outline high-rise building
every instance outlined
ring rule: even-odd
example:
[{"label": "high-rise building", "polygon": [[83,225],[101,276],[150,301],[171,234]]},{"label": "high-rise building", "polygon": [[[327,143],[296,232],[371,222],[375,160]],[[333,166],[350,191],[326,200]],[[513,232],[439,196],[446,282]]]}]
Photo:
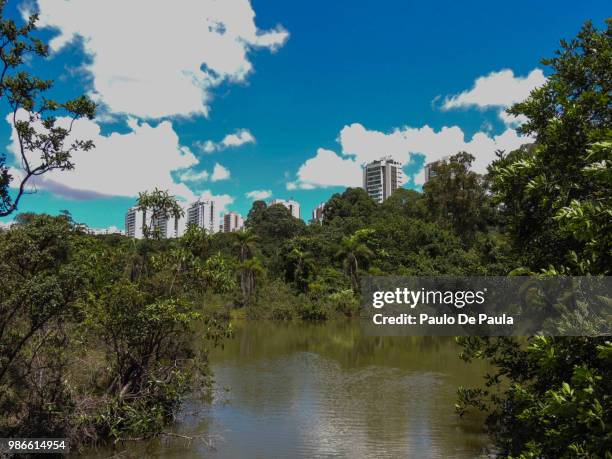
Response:
[{"label": "high-rise building", "polygon": [[186,224],[185,222],[185,218],[176,218],[172,216],[167,218],[163,217],[153,220],[152,225],[154,230],[159,230],[159,233],[162,238],[174,238],[182,236],[184,232]]},{"label": "high-rise building", "polygon": [[239,214],[234,212],[229,212],[224,215],[223,222],[223,232],[233,232],[242,230],[244,227],[244,221],[243,217]]},{"label": "high-rise building", "polygon": [[144,237],[144,227],[150,225],[150,231],[158,234],[162,238],[172,238],[181,236],[184,232],[185,222],[183,218],[167,217],[153,218],[152,220],[149,212],[141,210],[136,206],[129,209],[125,217],[125,232],[126,236],[140,239]]},{"label": "high-rise building", "polygon": [[325,203],[321,203],[314,208],[312,212],[312,217],[310,221],[310,223],[314,224],[315,223],[321,224],[323,220],[324,211],[325,205]]},{"label": "high-rise building", "polygon": [[187,224],[192,224],[204,229],[211,233],[216,233],[220,228],[220,218],[218,206],[215,201],[209,200],[211,201],[198,201],[192,204],[187,210]]},{"label": "high-rise building", "polygon": [[429,180],[437,175],[435,171],[433,170],[433,166],[441,162],[446,162],[449,158],[450,157],[446,156],[439,160],[431,162],[426,164],[424,168],[424,172],[425,178],[424,183],[427,183]]},{"label": "high-rise building", "polygon": [[274,199],[270,203],[270,205],[280,204],[287,208],[290,212],[292,216],[296,218],[300,218],[300,204],[297,202],[293,200]]},{"label": "high-rise building", "polygon": [[396,189],[401,187],[404,183],[404,175],[402,169],[402,164],[391,157],[387,156],[367,164],[363,167],[363,187],[371,198],[380,203],[387,199]]},{"label": "high-rise building", "polygon": [[146,211],[141,210],[136,206],[129,208],[125,217],[125,232],[126,236],[135,238],[140,239],[144,237],[144,228],[146,224]]}]

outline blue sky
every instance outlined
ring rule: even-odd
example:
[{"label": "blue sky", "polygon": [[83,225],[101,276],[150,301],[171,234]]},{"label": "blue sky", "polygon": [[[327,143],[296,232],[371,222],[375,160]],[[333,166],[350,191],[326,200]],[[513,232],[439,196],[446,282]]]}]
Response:
[{"label": "blue sky", "polygon": [[[496,148],[511,149],[530,139],[521,138],[513,131],[519,122],[502,115],[505,108],[543,82],[547,71],[539,61],[554,52],[561,37],[572,38],[587,18],[600,28],[609,10],[609,2],[506,2],[318,1],[226,0],[221,7],[211,0],[191,0],[158,7],[162,2],[133,1],[128,9],[125,2],[110,0],[103,2],[40,0],[33,6],[41,10],[42,37],[55,39],[49,60],[32,62],[32,71],[56,80],[53,96],[61,100],[88,91],[102,104],[100,118],[78,129],[79,134],[97,139],[95,151],[77,157],[75,172],[56,173],[23,199],[18,211],[55,212],[68,208],[77,220],[93,227],[123,226],[124,211],[133,203],[138,190],[160,186],[189,201],[199,197],[218,199],[226,208],[246,215],[254,197],[293,198],[302,203],[302,216],[307,219],[313,207],[349,185],[358,184],[361,163],[390,153],[404,162],[409,187],[419,187],[423,163],[466,148],[476,156],[475,170],[484,171]],[[4,144],[11,152],[11,129],[3,122],[0,131]],[[9,2],[9,13],[18,18],[17,2]]]}]

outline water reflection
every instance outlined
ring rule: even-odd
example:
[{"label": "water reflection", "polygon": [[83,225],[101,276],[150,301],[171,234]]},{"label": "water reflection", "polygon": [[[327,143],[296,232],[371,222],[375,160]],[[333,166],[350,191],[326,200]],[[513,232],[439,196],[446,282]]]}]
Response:
[{"label": "water reflection", "polygon": [[479,384],[484,368],[465,364],[457,358],[458,349],[451,337],[367,337],[362,335],[357,322],[343,322],[318,324],[249,322],[236,324],[236,337],[212,355],[216,384],[214,402],[209,407],[193,400],[187,403],[175,427],[175,432],[192,436],[204,436],[209,442],[157,441],[144,445],[130,445],[127,456],[241,458],[302,457],[476,457],[487,443],[481,431],[479,419],[460,420],[453,411],[457,386]]}]

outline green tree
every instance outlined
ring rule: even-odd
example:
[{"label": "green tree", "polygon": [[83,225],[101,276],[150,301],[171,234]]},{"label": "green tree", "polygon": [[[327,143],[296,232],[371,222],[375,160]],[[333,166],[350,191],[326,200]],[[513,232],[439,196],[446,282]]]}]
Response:
[{"label": "green tree", "polygon": [[[31,179],[53,170],[73,170],[72,154],[76,151],[87,151],[94,147],[93,141],[71,138],[72,127],[75,121],[83,117],[93,119],[95,112],[95,104],[84,95],[63,103],[53,101],[43,95],[53,87],[53,82],[32,75],[23,69],[32,58],[47,58],[49,50],[47,45],[34,36],[38,15],[32,13],[24,25],[19,26],[11,19],[4,18],[6,1],[0,0],[0,99],[10,107],[10,120],[17,138],[18,149],[15,164],[22,164],[17,177],[12,173],[5,154],[0,154],[0,217],[9,215],[16,210],[23,195],[28,192],[27,186]],[[59,113],[64,118],[57,118]]]},{"label": "green tree", "polygon": [[353,232],[366,226],[372,221],[377,205],[362,188],[347,188],[342,194],[336,193],[326,202],[323,223],[325,225],[330,225],[338,227],[346,234]]},{"label": "green tree", "polygon": [[63,350],[69,341],[66,324],[79,321],[87,283],[86,275],[71,247],[75,232],[65,219],[46,216],[36,216],[26,225],[19,225],[0,235],[0,339],[0,434],[7,436],[21,433],[50,434],[60,431],[65,427],[65,419],[54,414],[54,410],[61,412],[71,405],[67,388],[63,383],[69,361]]},{"label": "green tree", "polygon": [[265,270],[260,260],[256,258],[250,258],[239,264],[237,270],[239,277],[240,285],[242,296],[243,304],[246,305],[250,304],[258,286],[258,280],[264,276]]},{"label": "green tree", "polygon": [[184,234],[183,234],[179,240],[180,246],[185,248],[190,251],[191,254],[196,257],[204,258],[208,255],[211,248],[211,238],[205,229],[193,224],[188,224]]},{"label": "green tree", "polygon": [[167,190],[163,191],[156,188],[151,192],[143,192],[139,193],[137,208],[145,213],[145,219],[148,218],[143,226],[143,233],[146,238],[161,239],[161,230],[160,226],[163,222],[170,223],[167,221],[171,218],[177,219],[184,215],[184,211],[178,203],[174,196],[170,195]]},{"label": "green tree", "polygon": [[[534,145],[513,152],[495,162],[490,169],[493,197],[503,210],[516,252],[529,273],[540,272],[545,276],[561,274],[609,274],[612,265],[610,255],[610,187],[612,96],[612,19],[608,19],[606,30],[598,31],[588,21],[574,40],[561,42],[561,47],[554,58],[542,60],[553,69],[547,82],[509,110],[510,114],[526,116],[520,131],[537,137]],[[612,345],[609,337],[531,337],[524,343],[512,338],[461,338],[464,360],[485,359],[496,369],[486,377],[485,389],[460,389],[459,411],[474,407],[487,413],[487,425],[502,455],[516,457],[612,457],[612,385]]]},{"label": "green tree", "polygon": [[248,228],[256,225],[261,222],[264,212],[267,207],[266,201],[258,200],[253,202],[252,206],[248,214],[244,225]]},{"label": "green tree", "polygon": [[354,234],[343,238],[338,249],[337,256],[342,258],[345,271],[350,280],[354,292],[360,292],[359,273],[360,266],[367,264],[368,260],[374,255],[372,251],[368,246],[365,241],[374,231],[370,229],[357,230]]},{"label": "green tree", "polygon": [[609,246],[610,196],[610,167],[612,160],[609,144],[612,139],[612,67],[610,63],[612,52],[612,19],[608,19],[606,29],[600,32],[587,22],[574,40],[561,42],[561,47],[553,58],[541,61],[553,70],[545,84],[532,92],[529,98],[511,108],[508,113],[526,117],[527,121],[520,127],[520,132],[536,137],[535,145],[512,153],[494,163],[489,169],[494,197],[504,210],[515,245],[527,267],[537,270],[551,266],[572,273],[592,273],[609,272],[612,262]]},{"label": "green tree", "polygon": [[237,252],[238,260],[241,263],[253,257],[255,253],[256,248],[256,244],[259,239],[257,235],[253,233],[253,231],[249,229],[244,231],[240,231],[232,233],[235,240],[234,244],[234,248]]},{"label": "green tree", "polygon": [[315,258],[308,248],[310,242],[308,238],[302,237],[297,237],[288,242],[283,249],[283,257],[285,261],[285,280],[294,284],[299,292],[306,293],[308,290],[310,282],[312,282],[316,276],[316,269]]},{"label": "green tree", "polygon": [[446,160],[434,163],[432,168],[435,175],[423,187],[425,200],[431,215],[436,222],[453,230],[467,241],[471,241],[478,230],[483,230],[487,222],[488,209],[484,185],[482,176],[470,170],[471,165],[475,158],[470,153],[460,152]]},{"label": "green tree", "polygon": [[300,219],[293,217],[288,209],[281,204],[276,204],[261,209],[257,217],[249,220],[249,228],[258,238],[258,245],[264,255],[270,257],[274,266],[273,270],[278,273],[280,272],[282,263],[278,258],[279,254],[279,249],[284,242],[303,233],[306,228],[305,223]]}]

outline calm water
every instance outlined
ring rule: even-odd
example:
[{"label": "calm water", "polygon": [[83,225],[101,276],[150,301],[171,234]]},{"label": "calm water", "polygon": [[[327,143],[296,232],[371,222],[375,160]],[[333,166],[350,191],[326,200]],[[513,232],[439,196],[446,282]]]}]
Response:
[{"label": "calm water", "polygon": [[186,404],[173,431],[179,434],[203,438],[191,441],[177,438],[128,445],[117,450],[100,450],[89,456],[106,457],[118,452],[118,457],[219,458],[277,458],[349,457],[354,458],[411,457],[420,458],[475,457],[481,455],[488,439],[481,432],[481,419],[459,419],[453,410],[457,385],[479,385],[484,368],[466,364],[457,358],[458,350],[452,338],[432,337],[375,338],[361,336],[358,321],[317,324],[256,322],[242,322],[235,325],[236,337],[211,356],[216,381],[214,399],[211,405],[190,401]]}]

